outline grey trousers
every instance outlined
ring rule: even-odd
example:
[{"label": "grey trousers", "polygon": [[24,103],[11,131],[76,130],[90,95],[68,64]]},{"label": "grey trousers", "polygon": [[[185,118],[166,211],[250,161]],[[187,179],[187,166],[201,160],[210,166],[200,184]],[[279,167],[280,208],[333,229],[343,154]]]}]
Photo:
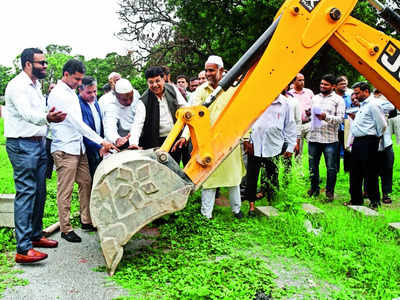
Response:
[{"label": "grey trousers", "polygon": [[[211,188],[209,189],[204,189],[202,190],[201,199],[201,214],[208,218],[208,219],[212,218],[212,213],[215,201],[216,188]],[[229,187],[228,186],[230,203],[232,211],[235,214],[239,212],[240,210],[241,204],[240,189],[240,185],[236,185],[238,186]]]}]

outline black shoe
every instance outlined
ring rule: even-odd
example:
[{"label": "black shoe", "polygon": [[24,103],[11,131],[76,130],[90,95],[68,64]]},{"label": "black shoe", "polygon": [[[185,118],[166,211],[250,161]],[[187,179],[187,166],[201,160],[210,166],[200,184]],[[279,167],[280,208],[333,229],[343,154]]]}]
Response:
[{"label": "black shoe", "polygon": [[369,204],[369,208],[376,210],[377,210],[380,205],[380,202],[374,202]]},{"label": "black shoe", "polygon": [[238,213],[234,213],[234,217],[238,219],[242,219],[244,216],[242,212],[240,210]]},{"label": "black shoe", "polygon": [[388,194],[384,194],[382,198],[382,202],[385,204],[391,204],[392,202],[392,200]]},{"label": "black shoe", "polygon": [[326,202],[333,202],[334,198],[334,194],[332,192],[328,192],[327,190],[326,195]]},{"label": "black shoe", "polygon": [[321,191],[317,190],[310,189],[307,193],[309,197],[314,197],[312,196],[318,197],[320,193],[320,192]]},{"label": "black shoe", "polygon": [[81,227],[83,230],[92,232],[97,231],[97,227],[96,229],[92,224],[83,224],[82,222]]},{"label": "black shoe", "polygon": [[255,210],[249,210],[248,217],[249,217],[251,218],[256,217],[256,213]]},{"label": "black shoe", "polygon": [[69,242],[77,243],[81,242],[81,238],[73,231],[71,231],[67,233],[61,233],[61,237],[68,241]]}]

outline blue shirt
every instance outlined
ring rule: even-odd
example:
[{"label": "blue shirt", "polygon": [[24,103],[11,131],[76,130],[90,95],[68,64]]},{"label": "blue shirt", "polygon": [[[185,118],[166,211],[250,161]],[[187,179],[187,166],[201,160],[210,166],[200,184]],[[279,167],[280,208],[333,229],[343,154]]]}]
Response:
[{"label": "blue shirt", "polygon": [[[344,99],[345,104],[345,108],[346,110],[352,106],[351,95],[347,94],[345,94],[341,97]],[[344,123],[345,122],[341,123],[339,129],[340,127],[340,131],[344,131]],[[347,113],[345,113],[344,118],[345,119],[349,118],[348,117]]]},{"label": "blue shirt", "polygon": [[354,137],[360,137],[369,135],[374,136],[381,137],[387,126],[387,124],[382,108],[371,100],[371,97],[367,98],[367,99],[360,103],[360,109],[356,115],[351,127],[351,132]]}]

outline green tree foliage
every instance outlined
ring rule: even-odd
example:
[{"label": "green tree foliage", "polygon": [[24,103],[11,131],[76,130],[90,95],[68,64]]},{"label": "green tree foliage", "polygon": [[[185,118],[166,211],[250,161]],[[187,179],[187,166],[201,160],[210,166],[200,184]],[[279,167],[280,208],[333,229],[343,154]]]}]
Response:
[{"label": "green tree foliage", "polygon": [[13,74],[12,69],[12,68],[0,65],[0,95],[4,95],[7,84],[14,76],[15,78],[15,74]]},{"label": "green tree foliage", "polygon": [[120,73],[123,78],[130,80],[134,87],[142,93],[146,88],[146,83],[143,77],[139,73],[133,65],[130,55],[122,56],[115,53],[110,53],[103,59],[95,58],[85,62],[86,70],[87,74],[92,76],[97,79],[99,90],[108,82],[108,75],[112,72],[116,72]]},{"label": "green tree foliage", "polygon": [[[50,44],[45,49],[46,59],[48,62],[46,78],[41,81],[43,93],[47,94],[48,88],[51,83],[55,83],[62,78],[62,69],[64,65],[69,59],[74,58],[82,61],[86,68],[86,74],[95,77],[98,83],[99,95],[103,94],[101,90],[104,84],[108,82],[108,75],[112,72],[117,72],[121,74],[123,78],[126,78],[130,80],[135,88],[142,92],[147,88],[146,82],[141,74],[136,69],[129,54],[122,56],[116,53],[109,53],[104,59],[98,58],[94,58],[86,61],[83,55],[77,55],[73,56],[71,53],[72,49],[69,45],[62,45]],[[5,87],[12,78],[21,71],[20,60],[20,54],[13,60],[14,69],[6,67],[0,65],[0,95],[4,95]]]},{"label": "green tree foliage", "polygon": [[[160,5],[156,9],[152,0],[121,0],[120,17],[124,25],[119,37],[126,39],[138,40],[145,39],[147,43],[142,44],[143,58],[147,65],[160,64],[168,65],[171,69],[172,78],[179,74],[196,75],[198,71],[204,68],[204,62],[209,54],[216,54],[222,56],[228,69],[232,66],[268,27],[272,22],[273,18],[284,0],[159,0]],[[348,75],[350,83],[360,80],[360,74],[328,45],[325,45],[305,67],[302,71],[306,77],[308,86],[317,92],[321,76],[326,73],[332,73],[336,75]],[[379,19],[374,9],[364,0],[360,0],[353,12],[353,16],[372,26],[391,34],[392,29]],[[157,36],[157,30],[170,31],[169,39],[158,39],[148,40],[146,30],[152,26],[156,28],[154,36]],[[140,55],[140,50],[135,54]],[[140,30],[144,30],[142,36]]]}]

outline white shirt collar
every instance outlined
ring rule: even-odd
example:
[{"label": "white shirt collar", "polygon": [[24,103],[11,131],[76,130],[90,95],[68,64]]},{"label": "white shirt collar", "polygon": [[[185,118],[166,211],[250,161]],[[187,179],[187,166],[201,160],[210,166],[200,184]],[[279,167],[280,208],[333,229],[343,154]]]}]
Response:
[{"label": "white shirt collar", "polygon": [[36,80],[36,85],[24,70],[23,72],[22,70],[21,75],[24,81],[27,81],[25,82],[35,88],[40,88],[41,86],[40,81],[38,80]]}]

